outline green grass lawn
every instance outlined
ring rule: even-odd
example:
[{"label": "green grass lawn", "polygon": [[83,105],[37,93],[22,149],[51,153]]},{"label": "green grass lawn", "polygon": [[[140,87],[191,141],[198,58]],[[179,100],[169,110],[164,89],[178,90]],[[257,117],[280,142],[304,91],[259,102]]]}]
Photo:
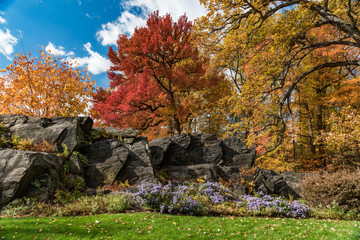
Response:
[{"label": "green grass lawn", "polygon": [[120,239],[305,239],[360,239],[360,222],[352,221],[305,219],[267,218],[260,218],[252,217],[248,218],[240,217],[200,217],[188,216],[162,215],[154,213],[126,213],[122,214],[75,217],[58,217],[54,218],[48,217],[0,218],[0,239]]}]

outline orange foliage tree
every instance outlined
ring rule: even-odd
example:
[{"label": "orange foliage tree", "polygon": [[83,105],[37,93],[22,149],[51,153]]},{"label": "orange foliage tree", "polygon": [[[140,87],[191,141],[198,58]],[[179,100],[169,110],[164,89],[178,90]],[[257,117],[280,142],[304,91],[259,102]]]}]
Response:
[{"label": "orange foliage tree", "polygon": [[94,82],[86,71],[75,68],[68,62],[47,53],[39,49],[37,56],[33,57],[31,53],[23,55],[21,53],[15,56],[14,62],[1,71],[0,80],[0,114],[22,114],[30,116],[41,117],[76,116],[81,114],[85,114],[88,103],[94,89]]}]

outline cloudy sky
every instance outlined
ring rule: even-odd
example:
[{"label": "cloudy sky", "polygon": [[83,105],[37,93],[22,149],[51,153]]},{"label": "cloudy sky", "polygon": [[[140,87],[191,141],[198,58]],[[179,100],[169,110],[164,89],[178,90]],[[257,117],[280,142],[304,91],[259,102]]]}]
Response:
[{"label": "cloudy sky", "polygon": [[116,44],[117,36],[121,34],[132,34],[135,27],[144,25],[147,15],[157,9],[163,15],[169,12],[175,20],[184,13],[192,20],[204,14],[204,10],[197,0],[0,0],[0,71],[12,62],[14,56],[20,52],[31,52],[35,55],[37,50],[42,49],[50,50],[52,54],[55,54],[65,59],[74,57],[82,67],[87,66],[98,86],[108,87],[109,81],[106,76],[106,71],[109,67],[110,63],[107,57],[108,47]]}]

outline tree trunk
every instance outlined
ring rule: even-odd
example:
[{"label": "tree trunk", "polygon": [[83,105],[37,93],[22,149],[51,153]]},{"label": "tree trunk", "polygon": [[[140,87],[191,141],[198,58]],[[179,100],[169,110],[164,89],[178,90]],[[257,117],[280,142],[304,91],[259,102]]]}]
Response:
[{"label": "tree trunk", "polygon": [[[317,107],[316,115],[316,119],[317,123],[316,124],[319,137],[320,136],[323,129],[324,129],[323,122],[323,108],[321,105]],[[323,144],[322,140],[320,140],[318,146],[319,155],[323,155],[325,152],[324,148],[324,144]]]},{"label": "tree trunk", "polygon": [[173,119],[174,121],[174,127],[177,135],[181,134],[181,125],[179,120],[176,116],[176,114]]},{"label": "tree trunk", "polygon": [[[173,92],[170,91],[168,95],[170,100],[170,103],[175,113],[172,116],[174,123],[173,122],[174,126],[175,134],[179,135],[180,133],[181,135],[181,124],[176,112],[177,112],[176,109],[177,107],[175,99]],[[170,89],[171,91],[171,86]]]},{"label": "tree trunk", "polygon": [[311,120],[311,116],[309,108],[307,103],[304,104],[304,105],[307,112],[307,122],[309,134],[309,144],[311,152],[314,156],[316,153],[316,149],[314,143],[314,135],[313,128]]}]

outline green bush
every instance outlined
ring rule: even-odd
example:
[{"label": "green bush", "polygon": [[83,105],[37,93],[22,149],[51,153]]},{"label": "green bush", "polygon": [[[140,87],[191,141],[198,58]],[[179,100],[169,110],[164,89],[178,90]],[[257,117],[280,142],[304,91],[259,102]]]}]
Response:
[{"label": "green bush", "polygon": [[2,134],[6,133],[7,129],[1,121],[0,123],[0,134]]},{"label": "green bush", "polygon": [[55,202],[59,204],[67,204],[76,201],[84,195],[79,191],[73,190],[71,190],[73,191],[57,189],[55,193]]},{"label": "green bush", "polygon": [[1,215],[12,217],[17,216],[72,216],[87,215],[107,213],[120,213],[130,208],[130,202],[129,198],[123,195],[95,195],[93,196],[85,196],[78,198],[78,200],[64,204],[56,204],[44,203],[38,202],[33,199],[27,198],[17,199],[13,201],[4,207],[1,212]]},{"label": "green bush", "polygon": [[49,204],[39,202],[34,199],[28,198],[22,198],[20,199],[16,199],[11,202],[4,207],[0,213],[3,215],[12,217],[19,216],[51,216],[55,214],[56,210],[56,208],[54,208]]},{"label": "green bush", "polygon": [[90,136],[88,136],[88,140],[91,145],[94,142],[98,141],[102,139],[108,139],[115,138],[113,134],[110,133],[103,128],[99,129],[101,130],[92,130]]},{"label": "green bush", "polygon": [[78,156],[81,162],[86,166],[90,165],[89,164],[89,161],[87,157],[87,156],[84,155],[77,151],[73,151],[72,154],[73,155],[74,155]]},{"label": "green bush", "polygon": [[122,212],[130,207],[130,202],[128,198],[122,195],[95,195],[93,196],[86,196],[82,197],[76,201],[68,204],[61,208],[58,214],[62,216],[72,216],[85,215],[107,213],[118,213]]},{"label": "green bush", "polygon": [[322,206],[326,207],[337,206],[346,211],[354,210],[359,212],[360,208],[360,170],[353,171],[344,170],[333,173],[324,173],[317,175],[308,177],[303,180],[302,185],[302,197],[306,200],[313,206]]},{"label": "green bush", "polygon": [[329,206],[321,206],[315,207],[311,213],[310,217],[324,219],[335,219],[352,220],[352,221],[360,219],[360,211],[354,210],[352,210],[348,211],[340,207],[337,203],[334,203]]}]

